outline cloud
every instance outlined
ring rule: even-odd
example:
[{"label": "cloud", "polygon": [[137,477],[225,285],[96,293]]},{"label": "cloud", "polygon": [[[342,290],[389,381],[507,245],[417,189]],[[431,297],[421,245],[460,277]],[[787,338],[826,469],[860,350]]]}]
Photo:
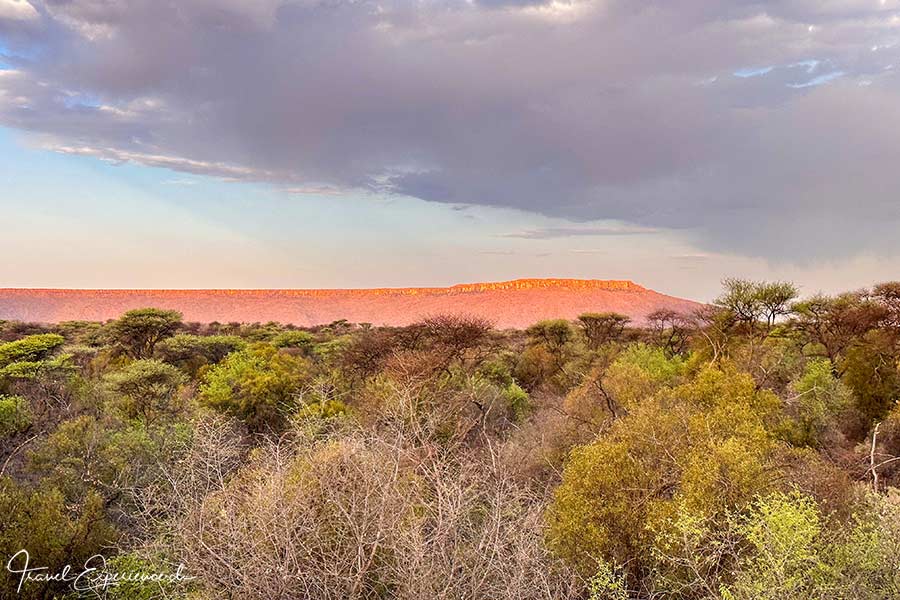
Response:
[{"label": "cloud", "polygon": [[500,234],[499,237],[527,239],[550,239],[572,237],[582,237],[632,235],[658,233],[658,229],[645,227],[629,226],[623,226],[617,227],[609,226],[607,227],[549,227],[533,229],[519,232]]},{"label": "cloud", "polygon": [[182,186],[195,186],[198,182],[197,180],[185,179],[169,179],[159,182],[163,185]]},{"label": "cloud", "polygon": [[26,0],[0,0],[0,19],[19,20],[29,20],[37,18],[39,15],[32,5]]},{"label": "cloud", "polygon": [[897,163],[900,159],[900,82],[890,66],[900,60],[900,2],[857,0],[807,0],[673,3],[654,0],[431,2],[320,0],[181,0],[176,10],[166,10],[155,0],[34,0],[28,20],[10,15],[14,0],[0,0],[0,42],[12,70],[0,71],[0,125],[28,132],[35,143],[58,151],[231,179],[265,181],[290,190],[368,190],[457,205],[505,206],[570,220],[572,228],[519,233],[526,239],[588,235],[586,223],[612,219],[650,230],[677,228],[703,251],[820,260],[866,251],[888,255],[900,252]]},{"label": "cloud", "polygon": [[289,187],[283,188],[283,192],[294,195],[318,195],[335,196],[344,195],[346,192],[336,188],[327,186],[298,186],[296,187]]},{"label": "cloud", "polygon": [[684,254],[673,255],[669,258],[676,261],[689,263],[698,262],[704,262],[709,260],[713,257],[711,255],[702,253],[690,253]]}]

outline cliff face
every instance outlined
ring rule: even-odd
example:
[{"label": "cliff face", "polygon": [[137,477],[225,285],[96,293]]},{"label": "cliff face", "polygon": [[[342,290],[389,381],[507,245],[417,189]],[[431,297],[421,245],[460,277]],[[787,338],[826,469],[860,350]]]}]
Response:
[{"label": "cliff face", "polygon": [[42,322],[73,320],[105,320],[113,318],[130,309],[150,306],[182,311],[186,321],[253,322],[276,321],[306,326],[331,322],[338,319],[376,324],[405,325],[430,315],[450,313],[476,315],[489,319],[498,327],[524,327],[545,318],[573,318],[582,313],[612,311],[628,315],[638,323],[649,313],[662,307],[688,313],[700,305],[694,302],[661,294],[626,280],[519,279],[505,282],[462,284],[444,288],[426,288],[235,290],[76,290],[54,289],[0,289],[0,318]]}]

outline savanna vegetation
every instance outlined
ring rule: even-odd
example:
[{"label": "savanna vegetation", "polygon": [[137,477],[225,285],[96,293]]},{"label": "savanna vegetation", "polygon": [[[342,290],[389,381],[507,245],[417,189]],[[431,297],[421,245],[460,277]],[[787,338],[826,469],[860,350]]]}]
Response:
[{"label": "savanna vegetation", "polygon": [[[695,314],[656,313],[639,326],[621,315],[594,313],[505,332],[466,316],[438,316],[398,328],[339,322],[306,330],[277,324],[187,324],[176,311],[133,310],[108,323],[0,324],[0,552],[5,563],[22,548],[51,573],[102,554],[110,570],[172,574],[181,563],[190,579],[128,582],[105,590],[108,598],[508,600],[529,598],[753,600],[900,599],[900,282],[840,295],[800,299],[792,284],[727,280],[720,298]],[[3,569],[3,597],[76,598],[69,582],[30,581],[16,594],[19,578]]]}]

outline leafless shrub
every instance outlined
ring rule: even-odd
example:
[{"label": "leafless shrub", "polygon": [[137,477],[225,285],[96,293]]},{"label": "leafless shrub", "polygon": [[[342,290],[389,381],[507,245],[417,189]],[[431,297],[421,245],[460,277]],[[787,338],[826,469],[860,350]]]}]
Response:
[{"label": "leafless shrub", "polygon": [[198,505],[210,494],[224,489],[231,475],[240,467],[247,450],[245,432],[234,420],[209,412],[195,421],[192,436],[183,442],[173,453],[176,458],[172,464],[160,465],[159,471],[161,475],[151,484],[130,490],[137,508],[137,538],[147,544],[168,544],[173,533],[172,524]]},{"label": "leafless shrub", "polygon": [[302,599],[397,598],[412,600],[566,598],[575,596],[579,582],[547,552],[543,542],[543,499],[505,474],[489,445],[483,453],[464,461],[436,445],[420,446],[397,430],[393,439],[356,430],[338,437],[316,439],[299,434],[296,443],[273,443],[255,452],[249,465],[223,484],[216,482],[207,496],[188,498],[189,508],[170,526],[174,546],[209,597]]}]

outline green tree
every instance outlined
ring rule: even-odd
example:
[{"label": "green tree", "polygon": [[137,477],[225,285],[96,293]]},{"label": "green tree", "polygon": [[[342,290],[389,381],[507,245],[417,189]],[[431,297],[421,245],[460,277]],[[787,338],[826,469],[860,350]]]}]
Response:
[{"label": "green tree", "polygon": [[779,410],[779,400],[769,392],[757,390],[751,377],[726,369],[707,368],[692,381],[643,400],[628,415],[614,421],[608,432],[594,443],[573,450],[550,511],[549,543],[586,576],[592,576],[598,560],[627,565],[634,578],[646,575],[653,547],[665,536],[675,515],[682,513],[702,518],[715,518],[731,508],[746,506],[755,495],[772,487],[779,476],[771,457],[776,443],[769,429]]},{"label": "green tree", "polygon": [[246,342],[238,336],[226,335],[213,335],[205,336],[180,333],[163,340],[158,343],[155,350],[155,356],[168,363],[175,365],[193,375],[197,373],[202,366],[209,364],[216,364],[225,358],[228,354],[246,347]]},{"label": "green tree", "polygon": [[573,333],[572,327],[568,321],[560,319],[541,321],[529,327],[526,332],[530,339],[531,343],[541,345],[548,349],[552,353],[559,353],[564,346],[572,341]]},{"label": "green tree", "polygon": [[46,360],[60,348],[66,340],[59,334],[37,334],[14,341],[0,344],[0,367],[5,367],[14,363],[21,362],[33,363]]},{"label": "green tree", "polygon": [[59,352],[64,342],[64,338],[56,334],[36,334],[11,342],[0,344],[0,393],[12,393],[43,402],[49,398],[66,396],[67,388],[73,372],[70,354]]},{"label": "green tree", "polygon": [[117,320],[110,324],[109,332],[114,342],[127,354],[133,358],[140,359],[151,358],[158,343],[164,339],[173,335],[182,324],[182,316],[180,312],[153,308],[145,308],[127,311]]},{"label": "green tree", "polygon": [[113,396],[112,404],[127,419],[141,419],[148,424],[161,418],[176,416],[184,410],[184,404],[178,401],[177,395],[180,387],[188,380],[183,373],[173,366],[157,360],[139,360],[130,363],[122,369],[109,374],[104,379]]},{"label": "green tree", "polygon": [[522,355],[518,370],[519,379],[534,386],[546,379],[555,377],[562,371],[571,354],[574,331],[570,323],[565,320],[557,319],[541,321],[531,326],[526,330],[529,340],[529,346]]},{"label": "green tree", "polygon": [[740,562],[737,580],[733,589],[727,593],[731,597],[757,600],[805,598],[817,597],[816,589],[822,586],[827,575],[827,568],[818,552],[823,525],[816,503],[810,498],[795,494],[789,495],[778,493],[756,500],[748,515],[738,526],[738,532],[749,545],[749,550]]},{"label": "green tree", "polygon": [[846,351],[844,359],[841,363],[843,374],[842,380],[853,390],[856,406],[865,423],[866,428],[876,421],[880,421],[897,403],[900,398],[900,375],[892,337],[880,331],[873,331],[864,337],[863,341],[854,345]]},{"label": "green tree", "polygon": [[279,348],[296,348],[301,350],[305,353],[309,353],[315,343],[315,339],[313,335],[306,331],[298,330],[292,330],[283,332],[277,335],[271,340],[271,344]]},{"label": "green tree", "polygon": [[679,356],[667,357],[663,349],[638,343],[630,345],[618,355],[607,371],[605,383],[606,388],[613,396],[618,404],[628,410],[643,399],[651,396],[664,386],[674,386],[684,371],[684,362]]},{"label": "green tree", "polygon": [[223,361],[208,371],[200,391],[200,399],[206,405],[241,418],[256,432],[271,429],[280,430],[286,425],[286,416],[297,407],[297,397],[308,377],[309,366],[305,359],[282,352],[269,344],[255,344],[242,351],[231,354]]},{"label": "green tree", "polygon": [[788,407],[794,418],[795,426],[790,436],[791,441],[798,445],[820,446],[826,430],[852,402],[852,393],[844,383],[835,377],[831,363],[826,359],[819,359],[808,362],[801,376],[790,385],[792,395],[788,400]]},{"label": "green tree", "polygon": [[772,329],[779,317],[786,315],[790,312],[790,304],[798,296],[798,289],[790,282],[759,282],[730,278],[723,281],[724,292],[714,303],[731,312],[738,321],[743,323],[754,329],[759,321],[764,322],[767,331]]},{"label": "green tree", "polygon": [[625,328],[631,319],[625,315],[612,312],[604,313],[584,313],[578,317],[578,321],[584,335],[588,342],[589,349],[596,350],[605,343],[619,340]]},{"label": "green tree", "polygon": [[735,566],[734,583],[723,587],[725,600],[791,600],[798,598],[813,600],[831,600],[837,598],[852,598],[856,600],[879,600],[898,597],[900,593],[900,559],[897,554],[900,549],[900,505],[897,497],[870,497],[855,517],[845,523],[829,521],[812,499],[796,492],[771,494],[758,498],[747,513],[735,518],[736,547],[742,549]]}]

